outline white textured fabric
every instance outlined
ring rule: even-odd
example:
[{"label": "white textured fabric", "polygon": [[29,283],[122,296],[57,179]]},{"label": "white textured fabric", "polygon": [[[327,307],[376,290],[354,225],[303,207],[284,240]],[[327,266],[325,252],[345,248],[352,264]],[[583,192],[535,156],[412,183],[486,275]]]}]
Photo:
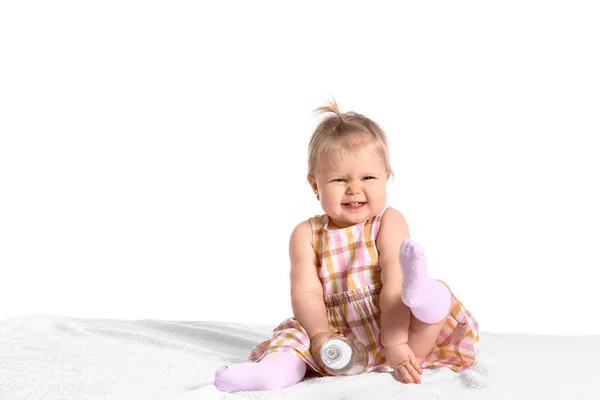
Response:
[{"label": "white textured fabric", "polygon": [[481,333],[479,364],[458,374],[446,368],[433,368],[424,370],[422,385],[406,385],[396,381],[389,373],[373,373],[350,377],[329,377],[308,379],[290,388],[272,392],[220,393],[213,385],[214,372],[224,365],[244,361],[253,345],[267,338],[275,325],[247,325],[231,323],[146,320],[135,321],[88,319],[53,316],[33,316],[0,321],[0,400],[102,399],[106,400],[119,399],[307,399],[428,399],[600,399],[600,336],[564,336]]}]

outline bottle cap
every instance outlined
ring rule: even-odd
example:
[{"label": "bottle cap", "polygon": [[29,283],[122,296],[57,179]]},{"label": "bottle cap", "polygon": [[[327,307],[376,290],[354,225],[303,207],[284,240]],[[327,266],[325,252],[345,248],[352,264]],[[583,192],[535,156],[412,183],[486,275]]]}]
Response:
[{"label": "bottle cap", "polygon": [[342,340],[333,338],[325,342],[322,347],[320,353],[323,364],[327,367],[334,370],[339,370],[347,366],[350,361],[352,354],[352,348]]}]

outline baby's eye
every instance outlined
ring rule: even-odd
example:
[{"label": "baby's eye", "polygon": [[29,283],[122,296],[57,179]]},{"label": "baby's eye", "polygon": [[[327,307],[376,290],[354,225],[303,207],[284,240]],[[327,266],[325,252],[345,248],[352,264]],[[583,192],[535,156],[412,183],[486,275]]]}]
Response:
[{"label": "baby's eye", "polygon": [[333,180],[335,181],[333,182],[342,182],[346,181],[342,178],[338,178]]},{"label": "baby's eye", "polygon": [[368,176],[363,178],[365,180],[377,179],[376,178],[372,176]]}]

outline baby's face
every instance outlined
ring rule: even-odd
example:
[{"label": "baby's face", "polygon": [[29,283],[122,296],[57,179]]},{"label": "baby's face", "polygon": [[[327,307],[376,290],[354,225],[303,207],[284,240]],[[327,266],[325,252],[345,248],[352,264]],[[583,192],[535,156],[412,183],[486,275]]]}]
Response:
[{"label": "baby's face", "polygon": [[373,144],[359,146],[351,151],[345,150],[339,150],[332,152],[324,159],[320,160],[319,165],[314,177],[309,179],[313,190],[318,191],[323,210],[329,216],[331,228],[344,228],[368,220],[383,210],[386,203],[386,184],[389,177],[384,160],[377,152]]}]

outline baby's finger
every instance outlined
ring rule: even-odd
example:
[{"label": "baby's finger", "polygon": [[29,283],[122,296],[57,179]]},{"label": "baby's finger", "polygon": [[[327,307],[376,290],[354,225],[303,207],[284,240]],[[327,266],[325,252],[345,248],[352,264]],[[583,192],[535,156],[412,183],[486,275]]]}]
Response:
[{"label": "baby's finger", "polygon": [[421,383],[419,374],[416,368],[409,362],[405,364],[404,365],[410,376],[410,382],[406,382],[409,383],[417,383]]},{"label": "baby's finger", "polygon": [[410,384],[416,382],[415,376],[416,377],[418,378],[418,375],[410,365],[411,364],[406,364],[396,368],[397,374],[401,379],[397,380],[401,380],[405,383]]},{"label": "baby's finger", "polygon": [[403,366],[401,366],[396,370],[398,374],[403,382],[408,384],[413,383],[413,379],[412,379],[410,374],[407,369]]},{"label": "baby's finger", "polygon": [[418,360],[414,359],[411,360],[413,366],[418,373],[421,374],[423,373],[422,367]]},{"label": "baby's finger", "polygon": [[404,380],[404,378],[402,374],[401,369],[400,367],[396,367],[392,372],[393,377],[398,381],[403,382]]},{"label": "baby's finger", "polygon": [[410,373],[412,380],[414,380],[414,383],[418,383],[417,384],[421,383],[420,375],[419,374],[416,368],[413,367],[413,366],[409,364],[408,363],[407,368]]}]

